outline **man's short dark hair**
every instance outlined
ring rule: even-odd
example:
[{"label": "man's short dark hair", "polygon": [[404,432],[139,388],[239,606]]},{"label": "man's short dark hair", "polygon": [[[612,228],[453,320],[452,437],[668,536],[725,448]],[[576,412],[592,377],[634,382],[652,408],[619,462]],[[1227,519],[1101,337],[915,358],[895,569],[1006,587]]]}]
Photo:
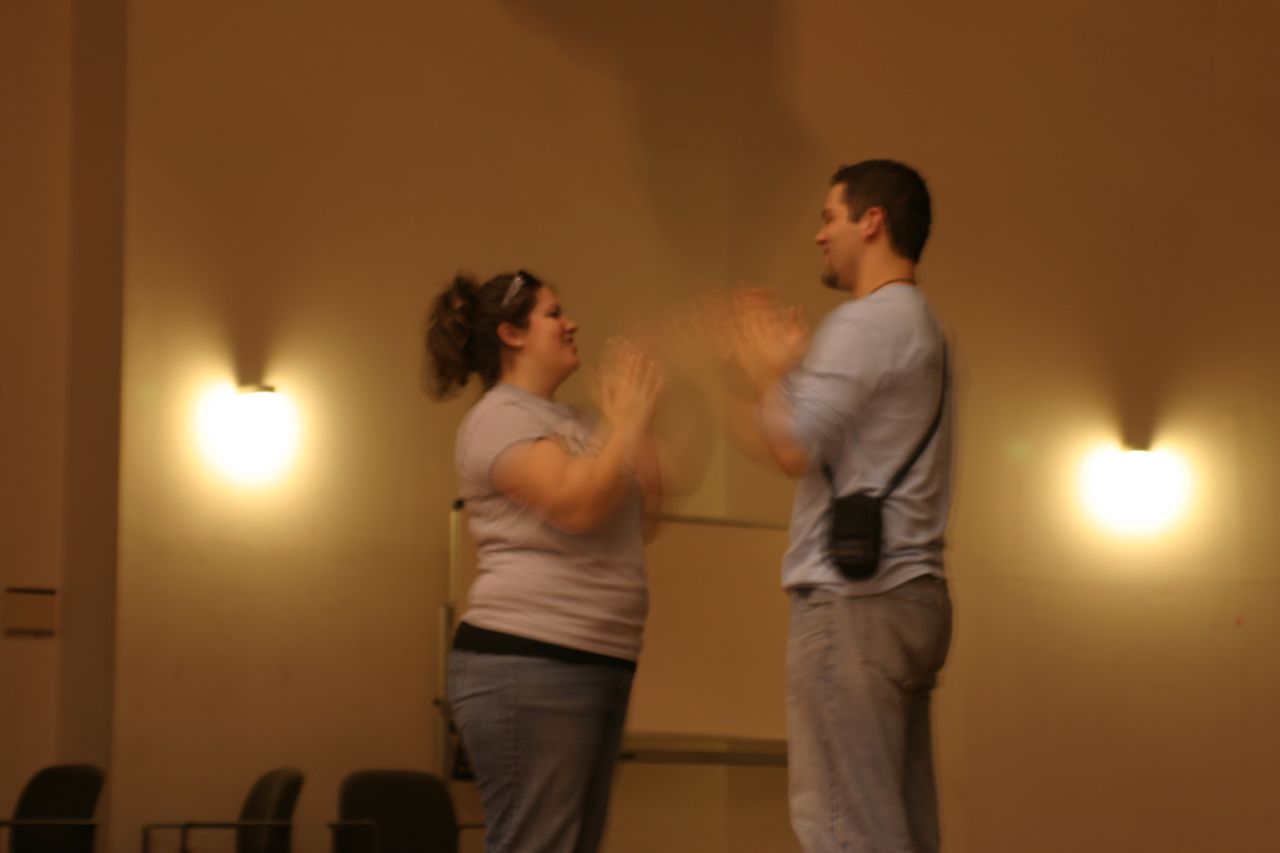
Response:
[{"label": "man's short dark hair", "polygon": [[893,160],[877,159],[840,167],[832,177],[831,185],[842,184],[844,188],[844,200],[854,221],[860,218],[870,207],[881,207],[885,212],[890,244],[896,253],[914,262],[919,262],[931,228],[931,205],[929,193],[923,178],[911,167]]}]

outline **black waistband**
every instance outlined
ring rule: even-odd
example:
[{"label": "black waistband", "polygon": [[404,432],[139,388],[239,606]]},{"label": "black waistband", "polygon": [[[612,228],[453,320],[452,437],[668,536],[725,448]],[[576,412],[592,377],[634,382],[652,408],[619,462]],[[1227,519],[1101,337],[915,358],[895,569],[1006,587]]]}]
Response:
[{"label": "black waistband", "polygon": [[613,666],[632,672],[636,671],[636,662],[627,659],[580,650],[555,644],[482,628],[475,626],[463,621],[459,625],[454,637],[453,648],[457,650],[488,654],[500,654],[547,658],[569,663]]}]

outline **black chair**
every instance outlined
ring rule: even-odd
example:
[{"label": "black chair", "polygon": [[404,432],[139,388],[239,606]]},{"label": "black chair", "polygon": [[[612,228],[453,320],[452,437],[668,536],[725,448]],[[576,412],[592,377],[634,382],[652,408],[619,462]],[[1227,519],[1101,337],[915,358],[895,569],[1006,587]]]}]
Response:
[{"label": "black chair", "polygon": [[0,826],[9,828],[9,853],[93,853],[96,823],[93,819],[103,782],[103,773],[98,767],[87,765],[56,765],[41,769],[27,783],[19,797],[11,820],[0,820]]},{"label": "black chair", "polygon": [[303,782],[303,773],[293,768],[281,768],[266,773],[255,782],[244,802],[238,820],[221,822],[201,821],[150,824],[143,827],[142,846],[143,853],[149,853],[151,845],[151,833],[158,829],[180,829],[179,846],[181,853],[189,853],[191,831],[209,829],[236,830],[236,853],[289,853],[291,845],[292,816]]},{"label": "black chair", "polygon": [[351,773],[343,780],[339,795],[339,821],[329,825],[333,832],[333,853],[457,853],[459,829],[482,828],[472,824],[459,826],[450,792],[440,777],[427,772],[404,770],[364,770]]}]

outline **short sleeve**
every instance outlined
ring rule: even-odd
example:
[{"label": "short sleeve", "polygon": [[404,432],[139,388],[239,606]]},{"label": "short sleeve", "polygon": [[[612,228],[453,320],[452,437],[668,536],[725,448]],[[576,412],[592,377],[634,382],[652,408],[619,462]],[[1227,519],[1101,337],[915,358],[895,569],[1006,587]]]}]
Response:
[{"label": "short sleeve", "polygon": [[801,364],[787,375],[781,389],[791,412],[790,434],[815,463],[827,462],[837,457],[847,432],[855,423],[874,393],[884,372],[885,351],[877,327],[856,312],[833,313],[819,329]]},{"label": "short sleeve", "polygon": [[494,464],[504,452],[519,444],[532,442],[544,438],[557,436],[558,432],[552,419],[545,413],[516,401],[507,401],[487,408],[468,423],[466,434],[461,437],[458,463],[460,478],[465,491],[471,495],[491,491],[493,487],[490,475]]}]

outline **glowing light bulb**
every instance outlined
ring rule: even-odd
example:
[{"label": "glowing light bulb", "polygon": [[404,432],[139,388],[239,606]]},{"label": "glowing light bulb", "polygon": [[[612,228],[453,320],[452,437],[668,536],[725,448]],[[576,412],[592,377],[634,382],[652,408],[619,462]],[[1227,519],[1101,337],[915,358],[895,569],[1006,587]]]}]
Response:
[{"label": "glowing light bulb", "polygon": [[229,385],[220,385],[209,389],[200,399],[197,412],[197,429],[200,448],[209,462],[231,480],[244,485],[261,485],[275,480],[286,470],[296,453],[300,428],[297,410],[287,396],[267,386],[253,386],[238,390]]},{"label": "glowing light bulb", "polygon": [[1150,535],[1167,529],[1185,510],[1190,495],[1191,479],[1187,466],[1180,457],[1168,450],[1147,451],[1100,448],[1087,456],[1081,471],[1081,489],[1084,502],[1091,515],[1103,526],[1120,534],[1137,536]]}]

